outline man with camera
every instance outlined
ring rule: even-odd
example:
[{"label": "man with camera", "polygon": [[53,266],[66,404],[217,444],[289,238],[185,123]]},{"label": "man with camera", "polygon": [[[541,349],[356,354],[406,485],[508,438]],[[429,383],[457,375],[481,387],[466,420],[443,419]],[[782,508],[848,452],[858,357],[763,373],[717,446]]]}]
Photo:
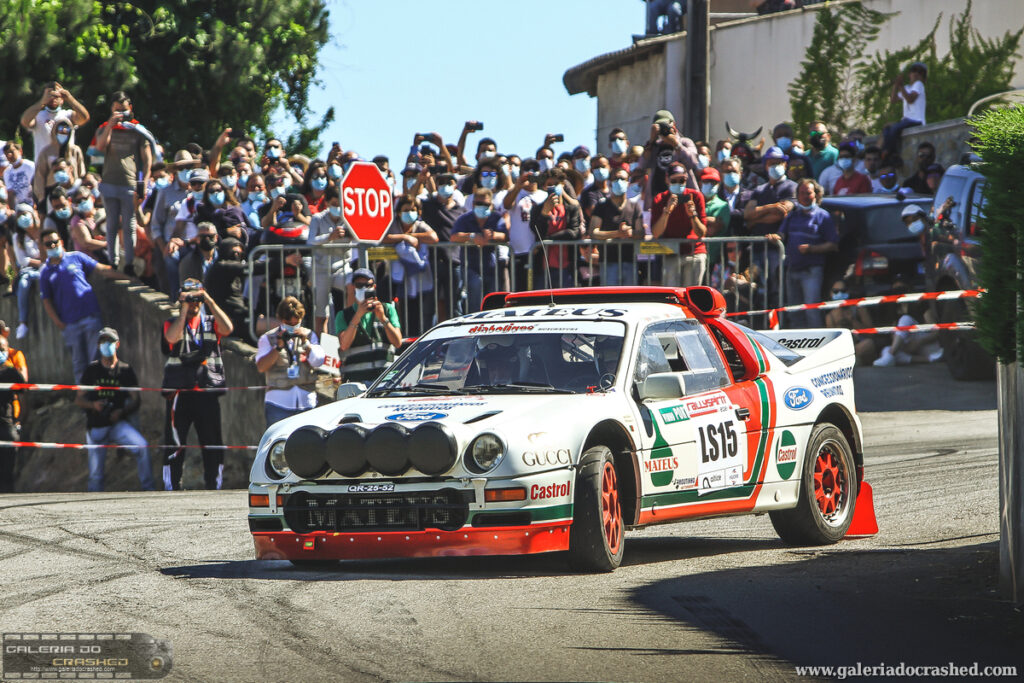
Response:
[{"label": "man with camera", "polygon": [[649,140],[645,143],[642,164],[651,171],[645,203],[651,205],[653,197],[667,191],[669,186],[668,173],[669,166],[674,163],[681,163],[686,171],[685,187],[694,190],[700,189],[695,174],[699,167],[696,147],[693,141],[679,133],[673,114],[666,109],[656,111],[651,127]]},{"label": "man with camera", "polygon": [[[139,409],[140,399],[137,393],[118,390],[119,387],[138,387],[139,383],[132,366],[118,358],[119,338],[117,331],[110,327],[104,327],[99,334],[98,348],[100,357],[86,367],[81,380],[83,385],[110,387],[109,389],[78,390],[74,403],[85,411],[87,423],[86,439],[89,445],[119,445],[131,450],[136,459],[140,484],[143,490],[154,490],[154,482],[146,440],[128,418]],[[103,491],[106,449],[102,447],[88,448],[89,475],[88,491]]]},{"label": "man with camera", "polygon": [[345,381],[372,382],[393,360],[395,351],[402,343],[398,313],[393,303],[378,300],[373,274],[369,269],[359,268],[353,274],[352,281],[356,303],[338,313],[335,322],[335,329],[343,330],[339,336],[339,347],[344,354],[342,371]]},{"label": "man with camera", "polygon": [[316,399],[314,369],[323,365],[325,355],[315,332],[300,325],[305,313],[304,305],[295,297],[290,296],[283,299],[277,308],[277,317],[281,324],[260,336],[255,361],[257,369],[266,375],[265,415],[267,427],[286,418],[316,407]]},{"label": "man with camera", "polygon": [[[205,485],[209,490],[222,488],[223,451],[208,447],[222,445],[219,397],[226,385],[220,342],[221,338],[230,334],[233,329],[230,319],[195,278],[182,282],[179,298],[181,314],[164,322],[161,350],[166,357],[162,387],[167,403],[165,426],[165,444],[175,444],[165,452],[163,462],[163,479],[166,490],[180,490],[186,441],[190,429],[194,424],[202,451]],[[205,389],[209,391],[196,392],[191,389]]]}]

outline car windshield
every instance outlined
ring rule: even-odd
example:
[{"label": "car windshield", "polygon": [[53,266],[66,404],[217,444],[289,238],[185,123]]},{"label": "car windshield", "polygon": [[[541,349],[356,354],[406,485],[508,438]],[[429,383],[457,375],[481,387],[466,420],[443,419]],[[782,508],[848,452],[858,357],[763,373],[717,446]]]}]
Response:
[{"label": "car windshield", "polygon": [[367,396],[428,394],[525,393],[591,393],[608,391],[614,386],[621,361],[625,325],[619,322],[572,321],[529,322],[470,322],[437,328],[416,342],[368,391]]},{"label": "car windshield", "polygon": [[[834,218],[840,235],[856,234],[860,236],[858,241],[865,244],[907,241],[915,241],[919,238],[911,233],[903,221],[902,214],[905,203],[864,207],[828,207]],[[914,202],[921,204],[926,210],[930,207],[927,202]]]}]

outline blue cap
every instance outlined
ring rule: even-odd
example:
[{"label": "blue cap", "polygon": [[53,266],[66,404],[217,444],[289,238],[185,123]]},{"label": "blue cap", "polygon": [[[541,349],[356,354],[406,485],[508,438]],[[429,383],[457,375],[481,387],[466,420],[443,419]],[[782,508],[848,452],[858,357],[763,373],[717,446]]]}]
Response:
[{"label": "blue cap", "polygon": [[789,157],[777,146],[770,146],[762,157],[763,161],[772,160],[788,160]]},{"label": "blue cap", "polygon": [[375,280],[375,277],[372,271],[366,268],[359,268],[354,271],[352,275],[352,279],[354,280],[361,277],[370,280]]}]

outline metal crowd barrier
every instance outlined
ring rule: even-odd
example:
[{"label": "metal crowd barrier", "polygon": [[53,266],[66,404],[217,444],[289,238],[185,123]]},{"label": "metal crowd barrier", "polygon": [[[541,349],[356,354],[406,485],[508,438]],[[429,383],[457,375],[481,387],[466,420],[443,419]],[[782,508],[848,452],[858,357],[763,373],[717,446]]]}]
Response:
[{"label": "metal crowd barrier", "polygon": [[[785,255],[783,243],[759,237],[715,237],[702,240],[713,252],[716,245],[719,257],[707,263],[700,281],[682,281],[680,250],[690,252],[693,239],[544,241],[525,254],[513,254],[507,245],[444,244],[428,245],[425,268],[401,262],[394,245],[371,246],[338,242],[321,245],[259,245],[248,255],[249,331],[257,339],[275,314],[277,303],[285,296],[297,296],[308,310],[308,323],[313,322],[317,289],[328,288],[319,298],[330,306],[328,333],[337,334],[332,318],[345,306],[350,305],[348,287],[343,284],[354,267],[369,267],[375,274],[379,299],[396,302],[404,336],[416,336],[440,321],[479,309],[483,295],[495,291],[522,291],[552,287],[584,287],[611,284],[689,286],[703,284],[723,290],[731,313],[775,308],[785,302]],[[753,281],[730,288],[726,283],[733,274]],[[546,268],[550,258],[565,262],[565,268]],[[607,247],[633,247],[632,258],[623,258],[622,250]],[[749,264],[759,265],[760,275],[754,276]],[[759,319],[746,321],[756,325],[766,322]]]}]

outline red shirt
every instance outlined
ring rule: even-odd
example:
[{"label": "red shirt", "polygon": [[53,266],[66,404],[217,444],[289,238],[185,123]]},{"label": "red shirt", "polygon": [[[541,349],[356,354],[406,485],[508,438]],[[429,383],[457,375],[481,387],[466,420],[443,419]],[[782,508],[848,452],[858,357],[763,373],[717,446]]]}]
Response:
[{"label": "red shirt", "polygon": [[[702,193],[694,189],[684,188],[683,193],[679,198],[679,202],[668,218],[666,228],[660,237],[667,239],[694,239],[698,241],[693,246],[692,254],[699,254],[707,253],[706,245],[693,231],[690,217],[686,214],[685,203],[688,198],[692,200],[696,208],[697,217],[706,225],[705,200]],[[664,207],[671,193],[666,191],[655,196],[651,212],[651,225],[656,224],[664,211]],[[684,255],[691,253],[688,249],[686,243],[680,246],[680,253]]]},{"label": "red shirt", "polygon": [[833,195],[842,195],[868,193],[872,193],[872,186],[869,176],[855,172],[848,178],[844,175],[840,176],[836,181],[833,188]]}]

